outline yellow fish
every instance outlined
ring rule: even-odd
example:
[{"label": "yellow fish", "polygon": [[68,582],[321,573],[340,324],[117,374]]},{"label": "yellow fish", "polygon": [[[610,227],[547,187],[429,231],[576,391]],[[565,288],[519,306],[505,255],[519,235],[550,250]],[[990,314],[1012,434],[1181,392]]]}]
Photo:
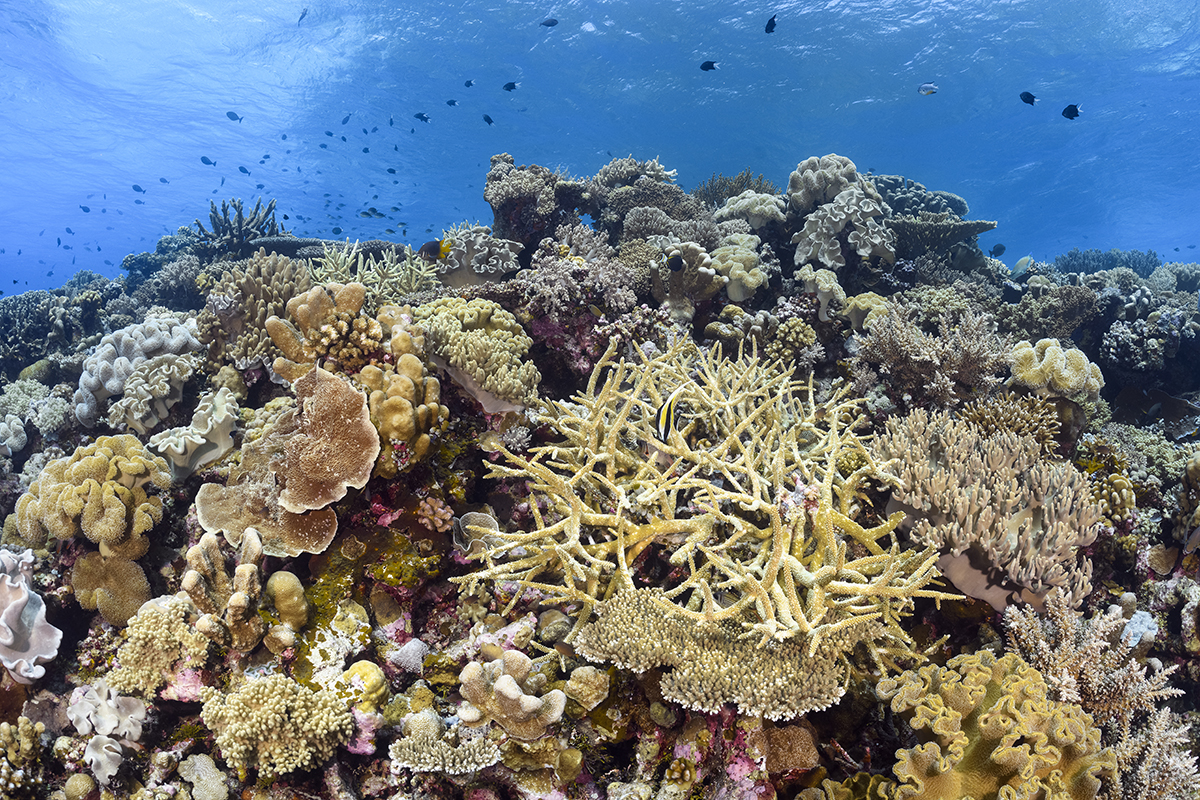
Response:
[{"label": "yellow fish", "polygon": [[659,408],[656,414],[656,426],[660,441],[667,443],[669,435],[675,428],[677,405],[683,389],[687,386],[686,382],[679,385]]},{"label": "yellow fish", "polygon": [[441,240],[432,240],[422,245],[417,252],[418,255],[430,261],[442,259],[448,256],[453,246],[453,241],[448,238]]}]

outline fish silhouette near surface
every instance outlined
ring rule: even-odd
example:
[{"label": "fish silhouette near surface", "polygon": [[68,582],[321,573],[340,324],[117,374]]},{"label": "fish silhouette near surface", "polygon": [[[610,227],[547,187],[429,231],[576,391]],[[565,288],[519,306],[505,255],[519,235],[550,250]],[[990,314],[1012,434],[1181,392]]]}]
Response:
[{"label": "fish silhouette near surface", "polygon": [[1037,102],[1037,98],[1031,93],[1027,91],[1023,91],[1025,92],[1021,92],[1019,96],[1022,102],[1028,104],[1032,106]]},{"label": "fish silhouette near surface", "polygon": [[300,24],[307,15],[309,10],[307,7],[303,9],[301,14],[297,22],[298,28]]},{"label": "fish silhouette near surface", "polygon": [[775,31],[776,27],[776,15],[772,15],[765,25],[765,32],[769,34]]},{"label": "fish silhouette near surface", "polygon": [[503,90],[511,92],[517,89],[520,83],[517,82],[509,82],[503,85]]},{"label": "fish silhouette near surface", "polygon": [[420,121],[427,123],[430,121],[430,117],[422,111],[417,113],[412,116]]},{"label": "fish silhouette near surface", "polygon": [[1071,104],[1062,110],[1062,114],[1065,118],[1073,120],[1080,115],[1080,107],[1076,104]]},{"label": "fish silhouette near surface", "polygon": [[931,95],[936,93],[939,87],[933,82],[928,82],[921,84],[918,88],[918,92],[922,95]]},{"label": "fish silhouette near surface", "polygon": [[718,69],[718,62],[712,61],[703,61],[700,67],[702,71],[712,71]]},{"label": "fish silhouette near surface", "polygon": [[230,111],[225,114],[231,121],[236,121],[240,123],[244,118],[233,111]]},{"label": "fish silhouette near surface", "polygon": [[493,119],[487,114],[483,114],[482,119],[490,126],[494,124]]},{"label": "fish silhouette near surface", "polygon": [[989,252],[989,256],[996,258],[1002,255],[1006,250],[1005,245],[1001,244],[997,244],[993,246]]},{"label": "fish silhouette near surface", "polygon": [[556,26],[558,24],[558,20],[554,18],[548,18],[541,22],[540,25],[548,28]]}]

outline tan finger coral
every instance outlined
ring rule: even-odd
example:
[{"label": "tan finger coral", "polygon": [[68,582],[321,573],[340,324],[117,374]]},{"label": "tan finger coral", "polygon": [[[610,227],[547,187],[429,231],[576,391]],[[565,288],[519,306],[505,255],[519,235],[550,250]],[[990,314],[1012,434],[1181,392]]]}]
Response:
[{"label": "tan finger coral", "polygon": [[283,355],[273,363],[275,371],[293,383],[315,363],[350,372],[356,371],[374,354],[382,350],[383,329],[378,321],[362,313],[367,288],[361,283],[332,283],[316,287],[289,300],[286,309],[291,321],[275,316],[268,317],[264,326]]},{"label": "tan finger coral", "polygon": [[188,550],[186,558],[189,569],[184,575],[181,586],[202,613],[196,628],[213,640],[238,652],[247,653],[254,649],[263,638],[266,627],[257,610],[263,589],[260,568],[263,554],[258,533],[248,528],[243,535],[237,556],[238,565],[230,570],[218,536],[208,532],[201,537],[200,542]]}]

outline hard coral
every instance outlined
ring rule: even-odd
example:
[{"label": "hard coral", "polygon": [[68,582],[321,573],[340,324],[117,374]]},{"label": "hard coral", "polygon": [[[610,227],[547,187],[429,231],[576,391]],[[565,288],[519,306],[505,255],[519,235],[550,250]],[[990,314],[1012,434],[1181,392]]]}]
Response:
[{"label": "hard coral", "polygon": [[461,692],[465,701],[458,712],[460,718],[467,726],[479,726],[493,720],[510,735],[519,739],[530,740],[539,738],[547,733],[548,727],[561,719],[567,698],[561,690],[555,689],[538,696],[537,692],[545,682],[544,676],[532,672],[533,662],[528,656],[518,650],[506,650],[497,658],[484,663],[470,661],[460,674]]},{"label": "hard coral", "polygon": [[262,588],[261,563],[263,555],[259,536],[252,528],[244,532],[238,552],[237,566],[231,570],[227,567],[225,555],[215,534],[205,533],[198,544],[189,549],[186,556],[189,569],[184,575],[181,586],[202,614],[195,627],[212,640],[241,653],[248,653],[262,641],[266,626],[258,611]]},{"label": "hard coral", "polygon": [[315,287],[288,300],[286,312],[294,323],[273,315],[266,319],[265,328],[284,355],[276,359],[273,367],[276,373],[293,383],[314,364],[347,372],[355,372],[382,349],[383,328],[378,321],[362,313],[367,288],[361,283],[332,283]]}]

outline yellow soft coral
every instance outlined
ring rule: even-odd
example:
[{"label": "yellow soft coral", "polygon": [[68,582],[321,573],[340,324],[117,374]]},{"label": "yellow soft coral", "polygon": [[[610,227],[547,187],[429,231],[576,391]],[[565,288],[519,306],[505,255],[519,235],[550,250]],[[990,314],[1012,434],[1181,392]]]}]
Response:
[{"label": "yellow soft coral", "polygon": [[1008,356],[1013,374],[1010,384],[1025,386],[1041,396],[1071,396],[1084,393],[1094,401],[1105,384],[1103,376],[1098,366],[1088,360],[1086,355],[1077,348],[1064,349],[1057,340],[1046,338],[1034,344],[1026,340],[1017,343]]},{"label": "yellow soft coral", "polygon": [[149,546],[144,536],[162,517],[162,501],[157,497],[147,495],[147,483],[165,491],[170,485],[169,468],[164,459],[149,452],[134,435],[100,436],[93,444],[78,448],[71,456],[51,461],[17,503],[17,528],[24,542],[36,547],[42,547],[50,536],[63,541],[81,533],[100,545],[104,555],[118,554],[126,558],[139,558]]}]

